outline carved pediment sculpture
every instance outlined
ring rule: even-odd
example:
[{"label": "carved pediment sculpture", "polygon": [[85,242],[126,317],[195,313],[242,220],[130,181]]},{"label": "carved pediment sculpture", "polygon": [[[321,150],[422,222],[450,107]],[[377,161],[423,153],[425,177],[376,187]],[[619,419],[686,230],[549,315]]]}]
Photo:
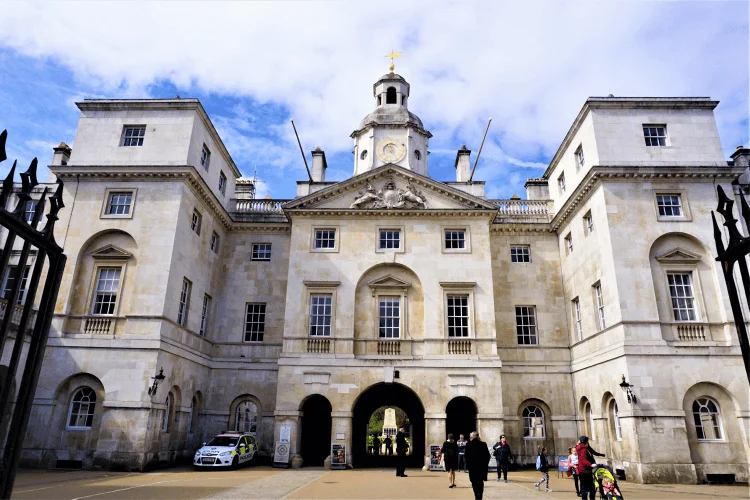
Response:
[{"label": "carved pediment sculpture", "polygon": [[364,191],[360,191],[352,204],[350,208],[354,209],[358,208],[367,209],[403,209],[426,208],[426,199],[418,189],[408,180],[403,189],[397,187],[392,177],[388,177],[382,188],[378,191],[368,182]]}]

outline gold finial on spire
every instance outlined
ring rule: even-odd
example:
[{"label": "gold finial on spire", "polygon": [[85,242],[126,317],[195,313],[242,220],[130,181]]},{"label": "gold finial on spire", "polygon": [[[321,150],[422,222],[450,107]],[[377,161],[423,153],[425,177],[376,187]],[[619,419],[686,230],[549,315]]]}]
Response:
[{"label": "gold finial on spire", "polygon": [[395,68],[394,61],[395,58],[401,57],[402,53],[403,52],[396,52],[392,49],[390,53],[389,54],[384,57],[386,57],[391,59],[391,63],[389,67],[390,72],[393,73]]}]

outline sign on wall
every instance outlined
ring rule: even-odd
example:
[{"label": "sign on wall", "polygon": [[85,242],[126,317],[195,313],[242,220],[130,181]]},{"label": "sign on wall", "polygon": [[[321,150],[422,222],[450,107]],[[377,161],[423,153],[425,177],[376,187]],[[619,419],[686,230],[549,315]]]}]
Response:
[{"label": "sign on wall", "polygon": [[494,452],[493,445],[489,443],[487,443],[489,454],[490,452],[490,458],[488,466],[488,471],[497,471],[497,460],[495,456],[494,457]]},{"label": "sign on wall", "polygon": [[280,440],[276,445],[274,453],[274,465],[284,467],[288,466],[289,461],[290,447],[289,443],[282,443]]},{"label": "sign on wall", "polygon": [[331,446],[331,469],[346,469],[346,445],[343,443],[333,443]]},{"label": "sign on wall", "polygon": [[291,426],[287,425],[282,425],[280,428],[280,442],[283,443],[290,443],[291,431]]},{"label": "sign on wall", "polygon": [[430,461],[429,470],[434,471],[442,471],[444,470],[440,463],[441,453],[441,445],[433,444],[430,447]]}]

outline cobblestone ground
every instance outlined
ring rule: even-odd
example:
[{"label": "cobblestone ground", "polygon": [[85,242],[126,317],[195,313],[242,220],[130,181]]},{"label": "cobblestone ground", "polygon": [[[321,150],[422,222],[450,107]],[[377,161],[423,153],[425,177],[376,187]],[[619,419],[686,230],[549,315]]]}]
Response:
[{"label": "cobblestone ground", "polygon": [[[12,499],[149,499],[294,499],[474,499],[467,474],[457,473],[457,488],[448,489],[447,474],[407,469],[408,478],[397,478],[394,471],[379,469],[341,471],[328,471],[321,469],[284,470],[258,467],[229,471],[196,472],[186,467],[142,474],[81,471],[20,471]],[[674,499],[731,500],[750,498],[750,491],[747,486],[657,485],[642,485],[621,482],[622,491],[626,500],[670,500]],[[485,499],[538,500],[543,498],[576,500],[573,483],[571,479],[558,479],[554,473],[550,480],[551,493],[540,492],[533,486],[539,475],[535,471],[510,473],[509,483],[495,482],[493,475],[485,485]]]}]

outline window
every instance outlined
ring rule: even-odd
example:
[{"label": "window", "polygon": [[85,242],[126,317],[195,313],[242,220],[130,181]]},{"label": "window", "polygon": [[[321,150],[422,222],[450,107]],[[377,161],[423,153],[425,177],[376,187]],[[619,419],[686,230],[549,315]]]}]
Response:
[{"label": "window", "polygon": [[511,246],[510,250],[511,254],[511,263],[530,263],[530,247],[527,245],[519,245],[517,246]]},{"label": "window", "polygon": [[227,179],[224,173],[220,171],[220,174],[218,188],[222,195],[226,195],[226,189]]},{"label": "window", "polygon": [[421,152],[418,150],[414,150],[414,154],[415,158],[417,161],[421,160]]},{"label": "window", "polygon": [[584,153],[581,145],[580,144],[575,153],[576,159],[577,170],[579,170],[584,167],[585,163]]},{"label": "window", "polygon": [[723,440],[723,436],[720,411],[716,402],[709,398],[700,398],[695,400],[692,406],[693,415],[698,439],[709,441]]},{"label": "window", "polygon": [[386,93],[386,104],[397,104],[397,92],[395,88],[396,87],[388,87]]},{"label": "window", "polygon": [[66,429],[76,429],[81,430],[86,429],[90,429],[92,425],[96,400],[96,395],[94,390],[89,387],[81,387],[76,391],[71,399],[67,425]]},{"label": "window", "polygon": [[253,244],[252,249],[252,255],[251,260],[256,261],[271,261],[271,251],[272,245],[269,243],[262,243],[260,244]]},{"label": "window", "polygon": [[141,126],[126,125],[124,128],[122,140],[122,146],[129,147],[142,146],[144,139],[146,127],[145,125]]},{"label": "window", "polygon": [[360,158],[361,160],[365,160],[367,158],[368,152],[367,150],[363,150],[360,155]]},{"label": "window", "polygon": [[195,234],[200,235],[202,217],[200,213],[197,209],[194,209],[191,220],[191,229]]},{"label": "window", "polygon": [[538,345],[536,318],[535,315],[535,306],[516,306],[515,309],[516,318],[517,340],[519,345]]},{"label": "window", "polygon": [[562,194],[565,192],[566,188],[565,176],[563,172],[558,178],[558,186],[560,194]]},{"label": "window", "polygon": [[200,163],[204,168],[207,172],[209,170],[210,160],[211,155],[210,151],[206,145],[204,144],[202,148],[200,160]]},{"label": "window", "polygon": [[619,418],[618,409],[617,403],[613,400],[611,403],[612,417],[614,426],[615,434],[615,439],[619,441],[622,440],[622,432],[621,423]]},{"label": "window", "polygon": [[97,280],[92,311],[92,315],[113,315],[115,311],[121,276],[121,268],[109,267],[100,267],[98,270]]},{"label": "window", "polygon": [[246,308],[245,328],[244,341],[247,342],[262,342],[263,340],[265,327],[266,303],[247,303]]},{"label": "window", "polygon": [[695,307],[695,301],[690,273],[669,273],[667,275],[670,295],[674,317],[675,321],[694,321],[697,319]]},{"label": "window", "polygon": [[110,192],[108,198],[106,213],[108,215],[126,215],[130,214],[132,199],[132,192]]},{"label": "window", "polygon": [[379,249],[400,249],[400,230],[394,229],[389,229],[385,230],[379,230]]},{"label": "window", "polygon": [[[6,273],[2,291],[2,298],[9,299],[14,285],[18,278],[19,270],[19,266],[8,266]],[[21,281],[20,287],[16,304],[23,304],[25,297],[30,270],[30,266],[26,266]]]},{"label": "window", "polygon": [[468,305],[469,299],[469,295],[447,295],[447,302],[448,338],[454,338],[469,337],[469,310]]},{"label": "window", "polygon": [[212,298],[208,294],[204,294],[204,296],[201,313],[201,321],[199,333],[200,335],[205,337],[207,332],[209,316]]},{"label": "window", "polygon": [[178,310],[178,324],[186,328],[187,324],[190,296],[192,283],[188,279],[183,279],[182,287],[180,295],[179,305]]},{"label": "window", "polygon": [[194,424],[197,420],[198,403],[197,402],[196,397],[193,397],[191,401],[189,418],[187,428],[187,432],[188,434],[192,433]]},{"label": "window", "polygon": [[167,432],[170,430],[169,428],[171,408],[171,393],[166,396],[165,402],[165,410],[162,417],[161,430],[163,432]]},{"label": "window", "polygon": [[258,410],[256,404],[251,401],[247,400],[240,403],[237,407],[235,415],[235,431],[255,435],[257,431]]},{"label": "window", "polygon": [[598,319],[599,325],[599,329],[602,330],[606,328],[606,324],[604,312],[604,307],[602,290],[600,282],[593,286],[594,288],[595,297],[597,309]]},{"label": "window", "polygon": [[572,302],[573,313],[573,317],[575,325],[576,337],[578,341],[583,340],[582,325],[582,320],[581,315],[580,302],[577,296]]},{"label": "window", "polygon": [[315,231],[314,248],[317,249],[331,249],[335,248],[336,229],[320,229]]},{"label": "window", "polygon": [[331,332],[332,302],[332,294],[316,294],[310,296],[310,319],[309,332],[310,336],[330,336]]},{"label": "window", "polygon": [[24,218],[27,223],[30,224],[32,223],[34,218],[36,207],[38,202],[35,200],[30,200],[26,202],[24,213]]},{"label": "window", "polygon": [[466,234],[464,230],[445,230],[445,248],[450,250],[451,249],[466,249]]},{"label": "window", "polygon": [[525,407],[522,413],[523,425],[523,435],[524,439],[545,439],[545,431],[544,412],[539,406],[533,405]]},{"label": "window", "polygon": [[584,409],[585,427],[586,427],[585,431],[590,439],[594,439],[594,426],[592,408],[590,403],[586,402]]},{"label": "window", "polygon": [[683,216],[683,213],[681,201],[681,196],[678,194],[665,194],[663,195],[657,195],[657,204],[659,216],[666,217],[679,217]]},{"label": "window", "polygon": [[645,143],[646,146],[667,146],[666,127],[665,125],[643,125],[643,128]]},{"label": "window", "polygon": [[379,338],[400,338],[400,297],[396,296],[381,296],[379,299],[379,330],[378,334]]},{"label": "window", "polygon": [[218,253],[219,247],[219,243],[220,239],[218,234],[214,231],[212,234],[210,242],[210,248],[214,253]]},{"label": "window", "polygon": [[569,233],[564,238],[566,250],[567,254],[571,254],[573,251],[573,244],[572,235],[573,234]]},{"label": "window", "polygon": [[584,216],[584,222],[586,236],[594,232],[594,223],[592,215],[590,211],[585,214]]}]

